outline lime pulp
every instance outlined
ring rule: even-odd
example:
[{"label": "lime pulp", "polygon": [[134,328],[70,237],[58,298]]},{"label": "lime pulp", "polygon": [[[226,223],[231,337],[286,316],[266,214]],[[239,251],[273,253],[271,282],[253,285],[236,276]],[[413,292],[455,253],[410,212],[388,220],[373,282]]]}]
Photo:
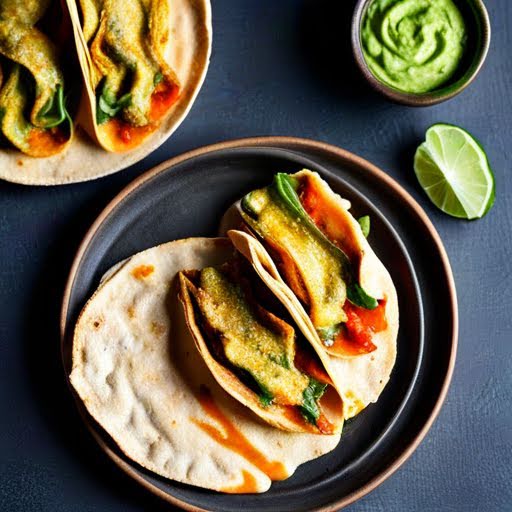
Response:
[{"label": "lime pulp", "polygon": [[426,131],[426,140],[417,149],[414,160],[414,168],[418,181],[431,200],[440,210],[454,217],[468,219],[475,219],[483,217],[493,205],[495,196],[495,190],[494,177],[484,150],[474,137],[462,128],[447,124],[435,124]]}]

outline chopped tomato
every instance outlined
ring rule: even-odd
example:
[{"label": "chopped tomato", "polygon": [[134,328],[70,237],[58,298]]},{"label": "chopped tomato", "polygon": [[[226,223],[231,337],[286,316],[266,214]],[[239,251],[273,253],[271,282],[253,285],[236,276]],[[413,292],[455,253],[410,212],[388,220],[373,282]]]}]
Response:
[{"label": "chopped tomato", "polygon": [[333,434],[334,432],[334,428],[333,424],[329,421],[323,413],[321,413],[319,417],[316,421],[316,424],[321,433],[326,434]]},{"label": "chopped tomato", "polygon": [[122,124],[119,128],[119,131],[118,131],[120,139],[126,144],[129,144],[132,138],[132,133],[131,129],[132,127],[126,124]]},{"label": "chopped tomato", "polygon": [[165,80],[157,85],[151,99],[151,112],[150,117],[152,122],[155,122],[161,119],[178,98],[179,92],[179,87],[176,85]]},{"label": "chopped tomato", "polygon": [[356,306],[347,300],[343,308],[347,316],[347,321],[334,341],[331,350],[338,353],[354,355],[373,352],[377,348],[372,341],[374,333],[382,331],[387,328],[387,323],[385,315],[385,300],[380,300],[377,308],[370,310]]}]

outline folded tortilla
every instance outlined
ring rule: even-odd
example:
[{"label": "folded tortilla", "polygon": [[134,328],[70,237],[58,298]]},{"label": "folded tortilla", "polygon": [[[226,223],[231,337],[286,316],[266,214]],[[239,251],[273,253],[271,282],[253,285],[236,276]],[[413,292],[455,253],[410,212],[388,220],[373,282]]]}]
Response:
[{"label": "folded tortilla", "polygon": [[272,481],[289,477],[298,465],[333,450],[339,441],[339,435],[323,435],[287,432],[272,427],[227,393],[217,382],[196,347],[185,321],[182,307],[177,300],[177,273],[186,269],[221,265],[233,256],[232,245],[225,239],[196,238],[167,243],[132,256],[112,270],[83,309],[76,326],[73,343],[71,383],[91,415],[115,441],[126,456],[142,466],[165,477],[192,485],[229,493],[262,492],[268,489]]},{"label": "folded tortilla", "polygon": [[[362,232],[359,224],[349,212],[350,203],[336,195],[318,175],[307,170],[291,175],[279,175],[282,181],[275,180],[271,186],[251,193],[236,205],[237,218],[230,211],[223,223],[223,231],[240,227],[244,222],[246,231],[230,230],[228,235],[236,247],[252,264],[258,274],[288,310],[300,328],[317,349],[328,355],[330,373],[344,400],[346,418],[354,416],[370,403],[376,401],[389,379],[396,357],[396,342],[398,330],[398,308],[396,291],[388,272],[372,250]],[[284,191],[276,188],[285,186]]]},{"label": "folded tortilla", "polygon": [[[0,92],[0,129],[5,139],[11,144],[25,154],[34,157],[48,157],[63,152],[71,142],[73,133],[73,123],[65,105],[65,96],[69,95],[69,89],[65,83],[61,54],[58,45],[66,41],[51,39],[51,29],[44,34],[36,25],[47,12],[50,2],[46,0],[23,2],[4,0],[0,3],[0,54],[4,59],[2,63],[4,79]],[[67,12],[61,9],[62,18],[61,23],[65,23]]]},{"label": "folded tortilla", "polygon": [[85,85],[90,104],[92,135],[105,150],[116,152],[128,151],[140,146],[162,123],[170,113],[180,94],[181,85],[177,75],[165,57],[167,46],[176,44],[175,36],[171,31],[171,15],[176,16],[171,0],[78,0],[81,17],[77,18],[75,9],[71,10],[80,43],[78,51],[86,54],[80,61],[84,67]]},{"label": "folded tortilla", "polygon": [[341,432],[343,421],[343,402],[320,358],[290,319],[284,318],[282,307],[270,294],[271,301],[266,287],[248,263],[243,258],[236,258],[217,268],[211,267],[180,273],[180,297],[184,305],[187,323],[192,333],[199,351],[218,382],[229,393],[274,427],[297,432],[309,432],[328,435]]},{"label": "folded tortilla", "polygon": [[[66,65],[72,60],[71,55],[77,54],[85,86],[76,118],[77,127],[73,138],[64,151],[45,158],[34,158],[9,148],[0,150],[0,178],[13,182],[34,185],[55,185],[89,180],[106,175],[127,167],[142,159],[157,148],[176,130],[188,113],[204,80],[208,66],[211,47],[211,10],[209,0],[169,0],[159,2],[158,17],[168,13],[167,29],[171,35],[166,43],[164,35],[157,31],[152,32],[158,39],[153,61],[166,63],[159,66],[163,69],[162,76],[172,77],[179,86],[179,94],[169,109],[161,109],[164,115],[157,122],[143,128],[144,136],[131,139],[137,142],[136,147],[128,151],[118,152],[107,151],[96,142],[96,127],[94,121],[96,117],[96,103],[91,100],[93,92],[90,88],[96,77],[83,32],[77,3],[73,0],[66,0],[72,23],[73,41],[66,46]],[[32,0],[28,2],[16,2],[8,0],[4,4],[14,11],[21,11],[36,3]],[[93,15],[86,18],[90,32],[95,25],[93,10]],[[108,102],[102,104],[112,112],[119,108],[118,104],[108,106]],[[5,84],[10,74],[8,69],[2,69]],[[108,2],[89,0],[89,4],[97,6]],[[167,93],[161,90],[160,98],[164,101]],[[141,83],[148,85],[145,77]],[[76,69],[73,76],[80,76]],[[139,88],[132,94],[138,94]]]}]

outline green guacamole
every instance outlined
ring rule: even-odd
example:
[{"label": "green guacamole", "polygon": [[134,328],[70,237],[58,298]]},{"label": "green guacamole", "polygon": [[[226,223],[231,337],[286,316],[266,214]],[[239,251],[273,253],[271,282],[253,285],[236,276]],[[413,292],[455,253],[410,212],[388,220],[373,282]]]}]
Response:
[{"label": "green guacamole", "polygon": [[452,0],[373,0],[364,18],[361,35],[364,57],[373,74],[382,81],[403,91],[413,93],[422,93],[434,90],[447,82],[455,73],[463,55],[466,42],[466,29],[464,19]]}]

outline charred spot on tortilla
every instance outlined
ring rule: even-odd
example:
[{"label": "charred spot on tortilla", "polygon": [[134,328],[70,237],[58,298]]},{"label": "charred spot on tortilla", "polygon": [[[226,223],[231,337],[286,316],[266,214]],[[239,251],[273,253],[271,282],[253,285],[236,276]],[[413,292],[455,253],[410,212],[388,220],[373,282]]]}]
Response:
[{"label": "charred spot on tortilla", "polygon": [[[306,309],[316,331],[325,347],[347,355],[356,355],[371,352],[377,348],[371,340],[374,333],[385,329],[385,300],[377,300],[365,291],[359,281],[359,270],[363,253],[348,233],[333,225],[335,221],[328,205],[317,191],[312,172],[305,170],[294,176],[281,173],[276,174],[271,185],[251,192],[242,199],[240,212],[246,223],[267,248],[286,282]],[[369,232],[369,217],[362,221],[361,231]]]},{"label": "charred spot on tortilla", "polygon": [[300,414],[293,416],[299,421],[311,424],[321,433],[333,433],[333,427],[323,413],[321,401],[328,388],[332,383],[316,354],[305,340],[301,339],[293,327],[257,302],[253,292],[253,287],[248,276],[254,272],[249,266],[241,270],[240,265],[247,263],[237,259],[218,268],[208,267],[198,271],[185,273],[190,280],[196,313],[212,354],[222,365],[234,373],[240,382],[255,394],[262,409],[277,406],[294,409]]},{"label": "charred spot on tortilla", "polygon": [[114,151],[122,151],[134,148],[142,142],[155,130],[179,97],[179,81],[164,56],[169,37],[169,6],[167,1],[113,0],[102,3],[80,0],[82,15],[82,31],[87,42],[93,69],[91,86],[96,98],[96,133],[104,148]]}]

